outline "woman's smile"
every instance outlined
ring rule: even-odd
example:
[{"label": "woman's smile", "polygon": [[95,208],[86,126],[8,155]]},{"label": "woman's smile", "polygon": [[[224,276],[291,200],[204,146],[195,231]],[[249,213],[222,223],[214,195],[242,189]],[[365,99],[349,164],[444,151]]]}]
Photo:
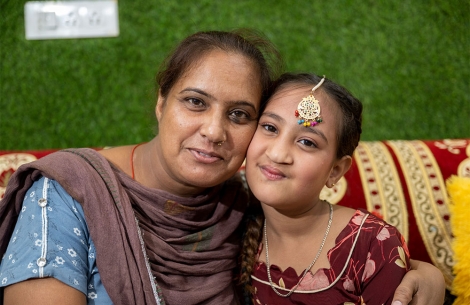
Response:
[{"label": "woman's smile", "polygon": [[224,161],[224,158],[219,154],[213,151],[203,150],[205,149],[192,148],[188,148],[188,151],[194,156],[195,160],[202,163],[211,164],[220,161]]}]

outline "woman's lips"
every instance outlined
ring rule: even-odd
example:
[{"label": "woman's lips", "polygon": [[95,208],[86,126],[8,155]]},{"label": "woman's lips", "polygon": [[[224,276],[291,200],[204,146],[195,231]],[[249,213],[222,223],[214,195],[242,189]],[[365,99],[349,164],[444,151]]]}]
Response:
[{"label": "woman's lips", "polygon": [[213,151],[205,150],[204,149],[190,148],[189,150],[196,160],[202,163],[210,164],[219,161],[223,160],[222,156],[221,156]]}]

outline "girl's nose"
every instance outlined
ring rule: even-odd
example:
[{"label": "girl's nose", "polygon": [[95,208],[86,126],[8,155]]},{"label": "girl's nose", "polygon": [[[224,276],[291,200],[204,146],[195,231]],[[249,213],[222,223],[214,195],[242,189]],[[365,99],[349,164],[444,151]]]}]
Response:
[{"label": "girl's nose", "polygon": [[289,144],[287,139],[282,139],[282,137],[277,137],[271,140],[266,150],[266,154],[269,158],[271,160],[276,163],[281,164],[292,164],[293,160],[291,149],[292,149]]}]

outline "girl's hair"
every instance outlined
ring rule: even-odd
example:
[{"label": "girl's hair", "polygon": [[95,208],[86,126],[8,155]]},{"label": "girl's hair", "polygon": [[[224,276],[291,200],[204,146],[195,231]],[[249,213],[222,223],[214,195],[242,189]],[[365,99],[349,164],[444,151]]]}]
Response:
[{"label": "girl's hair", "polygon": [[260,83],[262,90],[262,95],[261,106],[265,103],[270,94],[271,85],[273,80],[279,75],[283,68],[283,63],[279,53],[272,43],[256,31],[249,29],[240,29],[229,32],[223,31],[217,31],[197,32],[184,39],[164,61],[160,70],[156,77],[156,84],[159,89],[162,96],[166,98],[169,92],[176,82],[190,69],[193,64],[198,62],[204,55],[214,50],[220,50],[230,53],[240,54],[251,60],[258,69],[260,77]]},{"label": "girl's hair", "polygon": [[251,300],[251,296],[254,291],[251,282],[251,275],[256,262],[256,258],[258,250],[262,237],[262,229],[264,221],[264,215],[258,200],[253,195],[248,207],[244,215],[244,220],[241,225],[244,225],[244,230],[242,240],[242,246],[240,258],[240,274],[238,280],[241,290],[240,294],[241,294],[242,303],[247,305],[252,304]]},{"label": "girl's hair", "polygon": [[[324,82],[318,90],[322,90],[328,97],[336,102],[341,112],[341,117],[338,121],[339,126],[338,130],[337,139],[338,146],[336,152],[336,157],[339,159],[346,155],[352,156],[353,153],[359,142],[362,129],[362,103],[351,94],[348,90],[326,78]],[[243,289],[243,293],[246,304],[251,304],[251,294],[253,291],[250,278],[254,267],[257,253],[262,237],[262,229],[264,218],[262,210],[258,201],[252,200],[248,209],[245,215],[245,230],[242,242],[242,250],[240,260],[240,273],[239,282]],[[288,86],[297,85],[301,86],[308,85],[313,87],[320,82],[321,77],[313,74],[299,73],[300,74],[286,73],[273,83],[272,94]]]}]

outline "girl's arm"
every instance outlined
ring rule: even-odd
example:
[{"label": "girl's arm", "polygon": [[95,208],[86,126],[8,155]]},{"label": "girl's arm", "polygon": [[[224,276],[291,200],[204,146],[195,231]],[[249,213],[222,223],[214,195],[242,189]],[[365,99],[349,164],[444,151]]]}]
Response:
[{"label": "girl's arm", "polygon": [[392,305],[403,305],[407,304],[414,305],[443,305],[445,294],[445,283],[443,275],[438,268],[431,264],[415,260],[410,260],[411,269],[405,276],[395,292]]}]

